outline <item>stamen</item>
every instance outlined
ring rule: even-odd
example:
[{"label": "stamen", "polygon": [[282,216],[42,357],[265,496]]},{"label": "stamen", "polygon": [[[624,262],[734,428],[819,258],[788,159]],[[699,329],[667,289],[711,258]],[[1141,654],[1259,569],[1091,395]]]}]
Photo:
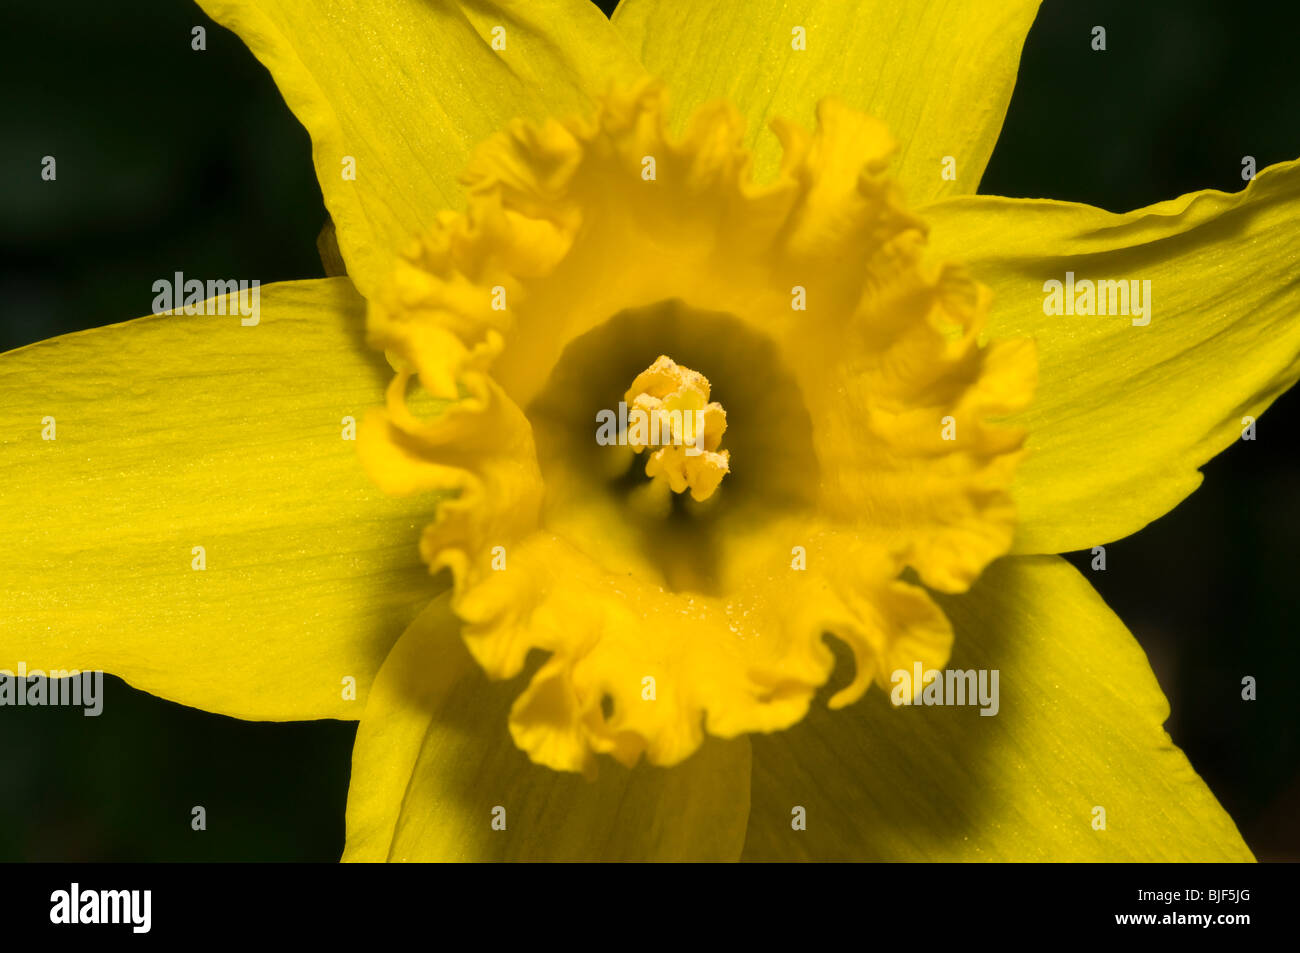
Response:
[{"label": "stamen", "polygon": [[712,496],[729,470],[729,451],[717,449],[726,428],[726,413],[721,404],[709,401],[710,383],[702,374],[678,364],[662,354],[653,364],[635,378],[625,396],[628,413],[627,443],[638,453],[655,447],[647,462],[645,474],[655,480],[666,480],[674,494],[689,490],[694,501],[704,501]]}]

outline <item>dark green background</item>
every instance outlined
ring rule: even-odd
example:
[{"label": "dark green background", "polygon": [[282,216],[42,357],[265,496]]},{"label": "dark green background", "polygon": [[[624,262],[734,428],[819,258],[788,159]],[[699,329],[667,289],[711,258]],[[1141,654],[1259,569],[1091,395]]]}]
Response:
[{"label": "dark green background", "polygon": [[[37,7],[9,3],[0,15],[0,309],[0,350],[149,313],[154,279],[177,270],[199,275],[256,275],[264,282],[323,275],[314,240],[325,216],[305,134],[283,104],[269,76],[236,39],[185,2],[138,0],[125,5],[65,0]],[[1187,0],[1046,1],[1029,37],[1006,125],[980,190],[984,193],[1077,200],[1119,212],[1206,187],[1239,191],[1242,155],[1255,155],[1259,167],[1300,156],[1300,77],[1295,68],[1300,4]],[[1207,467],[1205,485],[1182,506],[1137,536],[1108,546],[1108,571],[1088,575],[1146,648],[1173,708],[1169,729],[1263,859],[1300,858],[1300,650],[1295,548],[1300,539],[1300,393],[1292,392],[1262,418],[1256,443],[1239,443]],[[354,725],[341,722],[255,725],[156,700],[109,678],[104,715],[90,720],[75,710],[0,708],[0,860],[335,859],[340,855]],[[1088,42],[1093,24],[1107,27],[1108,51],[1094,54]],[[1259,678],[1259,701],[1240,701],[1240,678]],[[207,807],[209,831],[190,831],[190,807]],[[40,158],[57,156],[57,183],[39,180]],[[208,26],[207,52],[190,51],[190,29]],[[22,518],[18,501],[4,500],[3,519]]]}]

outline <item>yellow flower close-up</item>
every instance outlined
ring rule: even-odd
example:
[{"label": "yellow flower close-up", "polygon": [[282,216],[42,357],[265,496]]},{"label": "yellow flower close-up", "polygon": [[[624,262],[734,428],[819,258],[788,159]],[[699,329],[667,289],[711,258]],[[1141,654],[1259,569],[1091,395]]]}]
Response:
[{"label": "yellow flower close-up", "polygon": [[[609,20],[585,0],[198,0],[266,66],[310,141],[329,221],[318,242],[329,277],[264,285],[252,324],[238,295],[32,344],[0,356],[2,494],[41,518],[0,525],[0,669],[101,670],[164,699],[250,721],[356,720],[343,860],[888,860],[1251,861],[1237,826],[1164,729],[1170,707],[1137,640],[1063,553],[1092,550],[1140,531],[1195,491],[1205,466],[1300,378],[1300,161],[1263,167],[1239,192],[1199,191],[1120,215],[1075,202],[976,195],[1005,117],[1038,1],[623,0]],[[59,439],[39,438],[48,414]]]}]

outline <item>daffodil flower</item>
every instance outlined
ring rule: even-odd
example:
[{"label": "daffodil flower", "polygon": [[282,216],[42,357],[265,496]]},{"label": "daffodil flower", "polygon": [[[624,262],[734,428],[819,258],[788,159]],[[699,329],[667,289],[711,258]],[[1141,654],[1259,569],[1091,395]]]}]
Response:
[{"label": "daffodil flower", "polygon": [[[519,858],[1250,859],[1236,828],[1162,728],[1169,709],[1138,645],[1085,579],[1057,555],[1131,535],[1194,491],[1201,466],[1297,379],[1300,166],[1274,165],[1235,195],[1203,191],[1120,216],[1077,204],[973,195],[999,132],[1037,0],[802,2],[624,0],[610,22],[583,0],[200,1],[263,61],[314,141],[314,161],[332,223],[322,253],[347,275],[265,286],[256,327],[224,315],[167,314],[46,341],[0,358],[5,497],[13,511],[0,530],[1,668],[105,669],[158,696],[247,719],[357,719],[345,860]],[[1051,313],[1043,293],[1064,276],[1149,284],[1145,317]],[[925,671],[997,673],[996,708],[924,704]],[[659,436],[597,441],[597,421],[620,402],[667,422]]]}]

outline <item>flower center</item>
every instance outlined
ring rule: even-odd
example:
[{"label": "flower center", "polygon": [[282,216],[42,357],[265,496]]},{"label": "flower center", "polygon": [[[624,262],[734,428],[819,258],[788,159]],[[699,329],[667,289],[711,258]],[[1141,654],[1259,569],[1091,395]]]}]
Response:
[{"label": "flower center", "polygon": [[689,489],[693,499],[699,503],[711,497],[729,470],[729,451],[717,449],[727,425],[725,411],[719,402],[710,402],[710,384],[703,374],[677,364],[662,354],[651,366],[637,376],[625,394],[627,418],[626,441],[638,453],[651,449],[645,469],[645,475],[658,482],[666,481],[673,492],[679,494]]},{"label": "flower center", "polygon": [[[735,531],[754,532],[792,513],[811,514],[820,480],[812,426],[800,389],[771,340],[729,313],[699,311],[679,301],[662,301],[609,315],[601,324],[567,345],[535,398],[523,408],[532,431],[543,488],[541,522],[547,531],[573,542],[608,573],[627,576],[629,556],[671,594],[721,595],[724,543]],[[706,371],[709,384],[707,399],[737,413],[727,415],[720,445],[711,442],[715,429],[705,416],[705,449],[725,456],[728,468],[722,486],[701,503],[688,492],[674,493],[667,477],[646,478],[647,460],[672,437],[671,417],[653,448],[648,418],[643,433],[633,432],[635,393],[627,393],[655,355],[669,355],[685,372]],[[687,433],[685,451],[694,442]]]}]

